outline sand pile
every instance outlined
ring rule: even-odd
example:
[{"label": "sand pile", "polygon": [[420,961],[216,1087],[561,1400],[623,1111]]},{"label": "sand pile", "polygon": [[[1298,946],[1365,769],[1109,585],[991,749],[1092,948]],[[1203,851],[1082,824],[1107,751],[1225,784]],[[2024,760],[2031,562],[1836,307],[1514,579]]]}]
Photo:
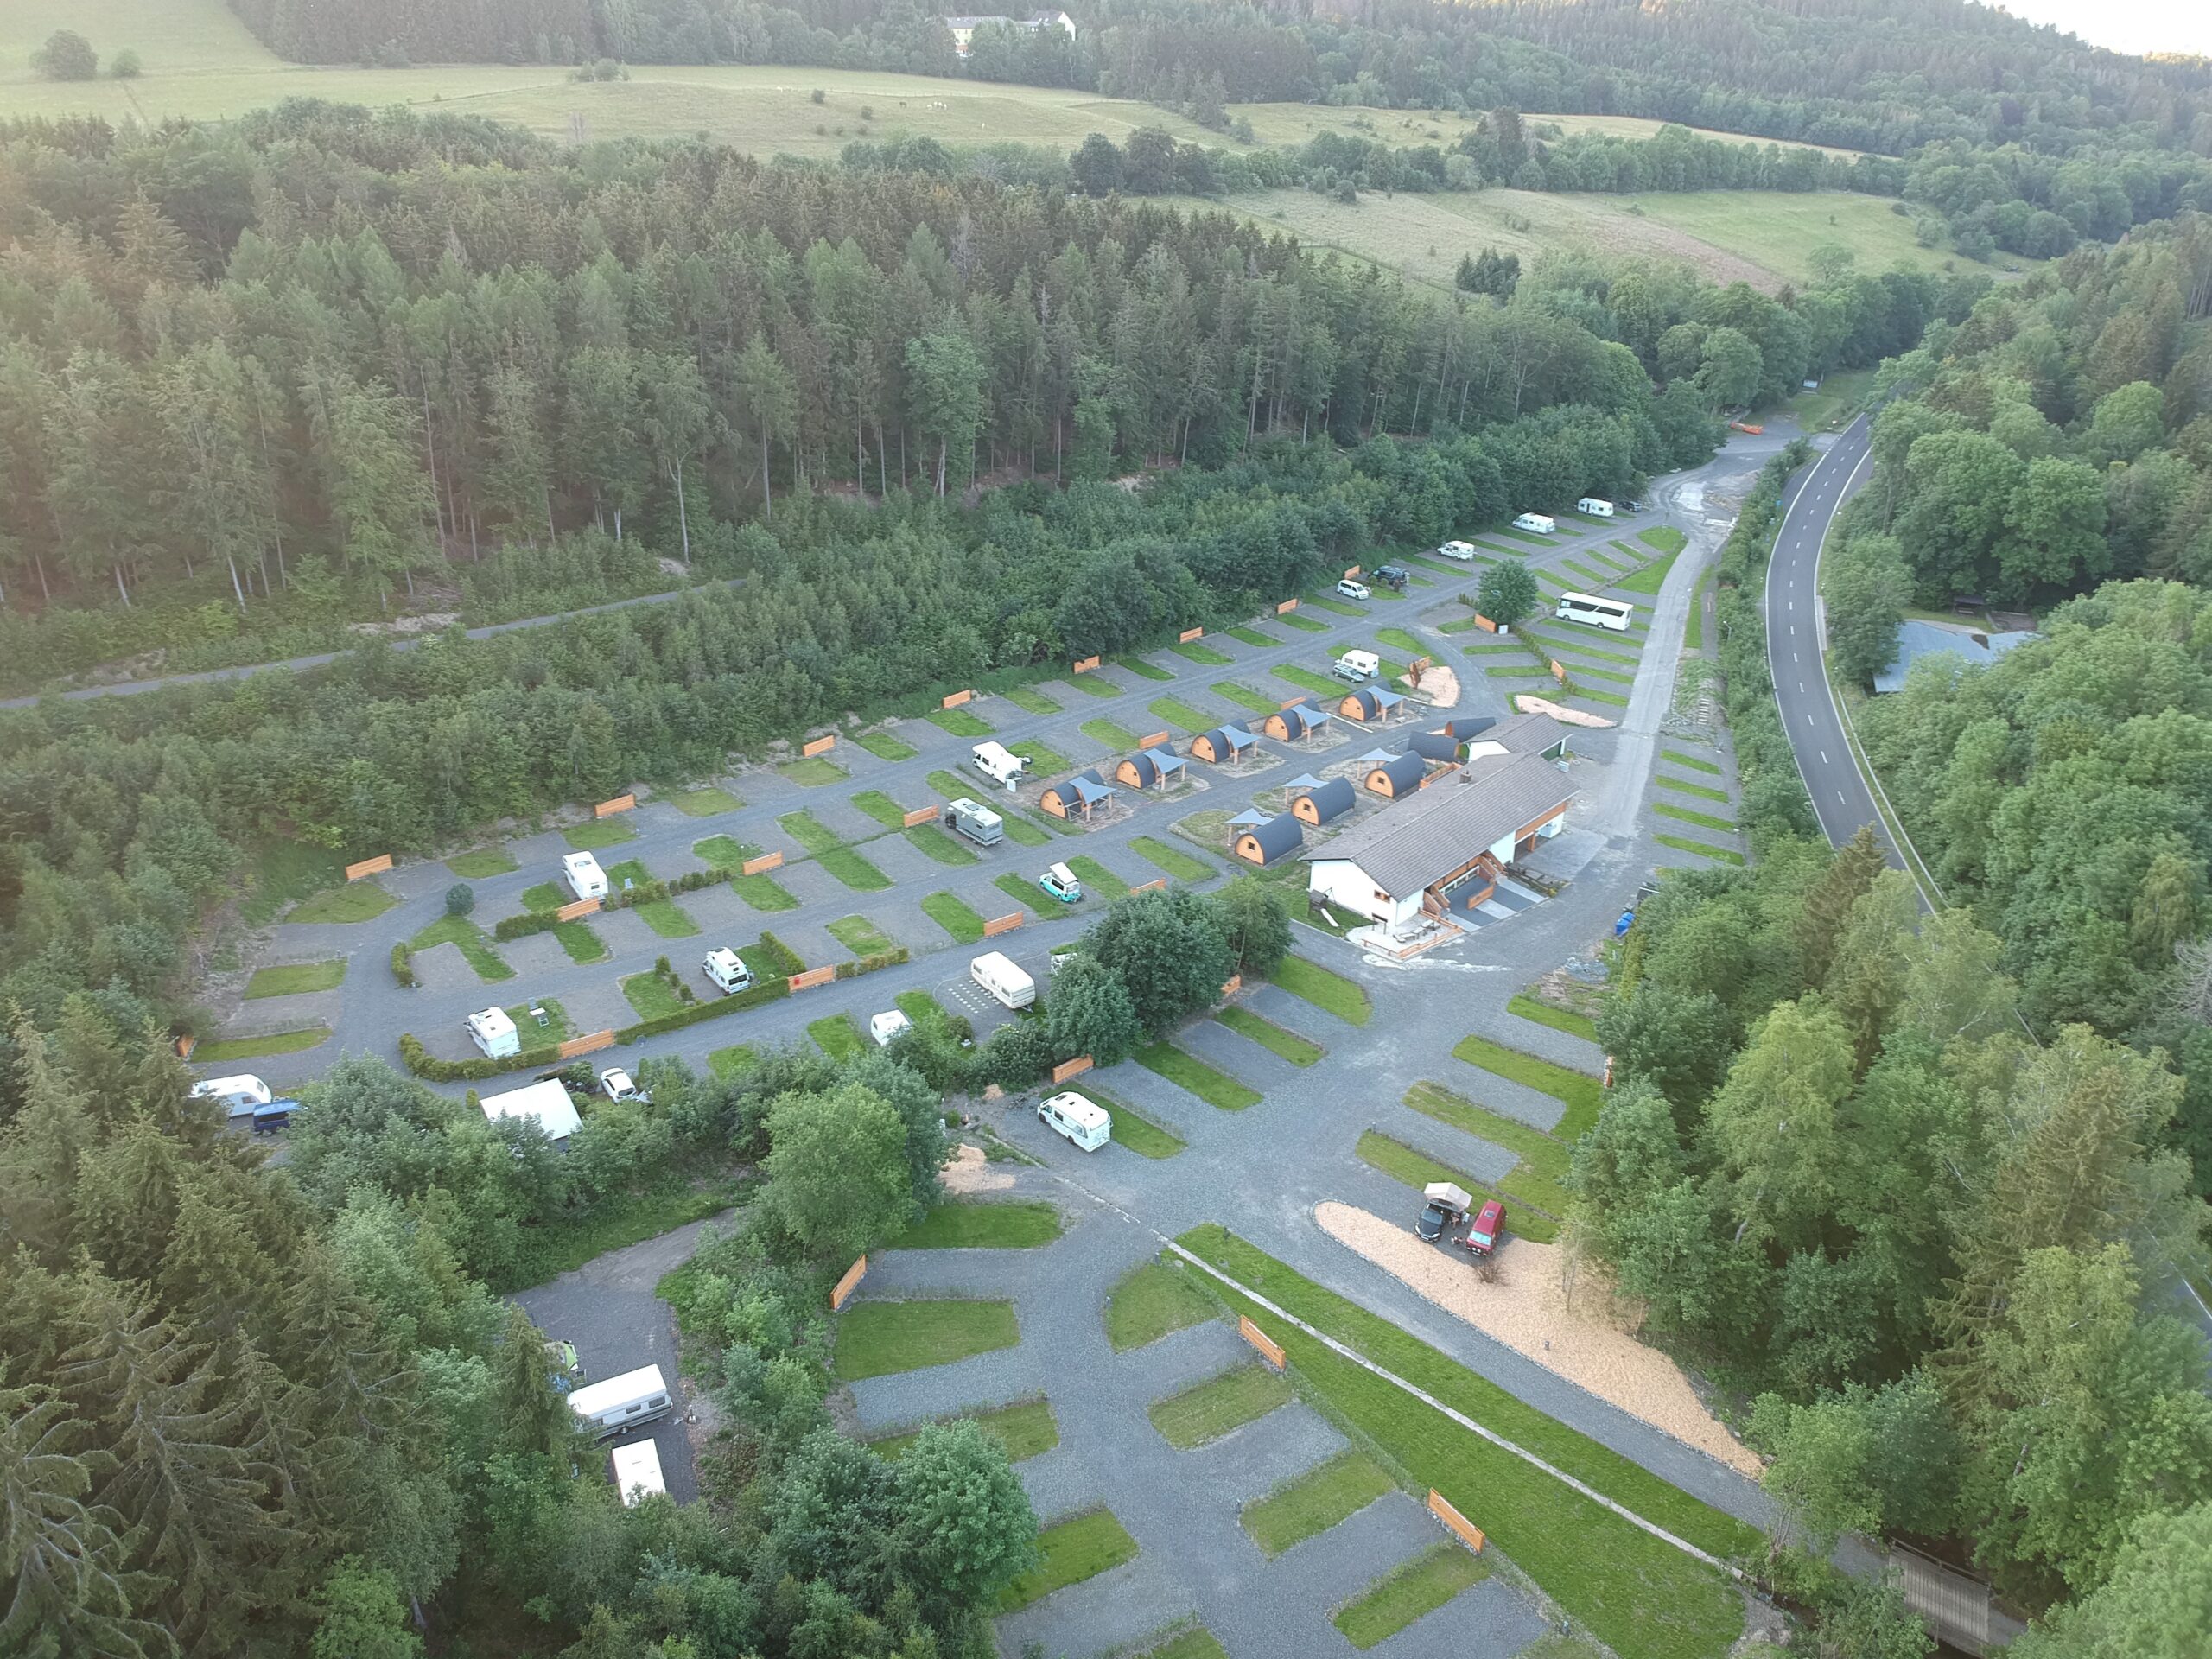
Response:
[{"label": "sand pile", "polygon": [[1424,1243],[1409,1231],[1351,1205],[1330,1202],[1316,1205],[1315,1217],[1325,1232],[1395,1276],[1420,1295],[1527,1357],[1639,1419],[1755,1478],[1761,1472],[1761,1461],[1707,1412],[1678,1368],[1663,1354],[1638,1342],[1611,1319],[1603,1294],[1584,1283],[1571,1309],[1562,1280],[1560,1248],[1510,1236],[1497,1256],[1497,1281],[1483,1283],[1470,1256]]},{"label": "sand pile", "polygon": [[1454,670],[1438,663],[1422,671],[1417,689],[1436,710],[1448,710],[1456,706],[1460,696],[1460,688]]},{"label": "sand pile", "polygon": [[946,1192],[958,1196],[1008,1190],[1015,1184],[1012,1167],[989,1164],[982,1147],[963,1142],[941,1170],[941,1179]]}]

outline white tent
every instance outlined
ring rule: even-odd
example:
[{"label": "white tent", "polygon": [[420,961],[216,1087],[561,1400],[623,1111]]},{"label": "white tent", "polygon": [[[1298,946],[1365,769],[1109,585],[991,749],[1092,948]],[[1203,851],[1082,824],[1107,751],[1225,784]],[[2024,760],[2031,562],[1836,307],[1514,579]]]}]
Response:
[{"label": "white tent", "polygon": [[563,1145],[580,1128],[580,1116],[563,1083],[550,1078],[500,1094],[482,1097],[480,1103],[488,1120],[495,1123],[503,1117],[524,1119],[536,1122],[556,1146]]}]

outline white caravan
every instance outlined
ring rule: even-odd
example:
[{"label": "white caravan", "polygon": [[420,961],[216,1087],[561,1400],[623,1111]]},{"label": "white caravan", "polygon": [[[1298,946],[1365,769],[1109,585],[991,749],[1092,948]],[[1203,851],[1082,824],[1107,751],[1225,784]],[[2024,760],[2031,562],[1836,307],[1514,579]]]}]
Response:
[{"label": "white caravan", "polygon": [[649,1365],[574,1390],[566,1396],[573,1412],[596,1439],[605,1439],[666,1415],[672,1410],[672,1396],[658,1365]]},{"label": "white caravan", "polygon": [[1002,952],[992,951],[971,960],[971,980],[1007,1008],[1018,1010],[1033,1004],[1036,995],[1035,980]]},{"label": "white caravan", "polygon": [[614,1483],[626,1507],[634,1507],[648,1496],[665,1496],[667,1491],[655,1442],[648,1439],[614,1447],[611,1453]]}]

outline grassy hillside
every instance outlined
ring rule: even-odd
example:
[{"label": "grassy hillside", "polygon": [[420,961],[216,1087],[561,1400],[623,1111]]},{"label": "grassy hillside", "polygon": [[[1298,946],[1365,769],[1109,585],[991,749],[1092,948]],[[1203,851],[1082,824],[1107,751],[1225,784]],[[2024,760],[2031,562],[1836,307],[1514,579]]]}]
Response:
[{"label": "grassy hillside", "polygon": [[[1280,145],[1301,143],[1319,132],[1352,133],[1400,148],[1431,143],[1448,148],[1478,124],[1482,113],[1396,110],[1287,103],[1232,105],[1229,114],[1249,119],[1260,143]],[[1658,120],[1624,116],[1532,113],[1523,114],[1524,127],[1532,133],[1554,125],[1565,133],[1596,131],[1638,139],[1651,137],[1663,124]],[[1693,128],[1700,137],[1755,145],[1773,142],[1761,137]],[[1851,158],[1859,152],[1819,145],[1795,146]]]}]

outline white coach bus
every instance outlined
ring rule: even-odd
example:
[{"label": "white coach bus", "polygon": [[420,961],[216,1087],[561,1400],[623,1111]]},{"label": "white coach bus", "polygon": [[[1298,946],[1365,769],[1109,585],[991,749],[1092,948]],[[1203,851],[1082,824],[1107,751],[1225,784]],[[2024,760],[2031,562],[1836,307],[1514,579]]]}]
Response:
[{"label": "white coach bus", "polygon": [[1616,632],[1627,632],[1635,607],[1626,602],[1576,592],[1562,593],[1554,613],[1557,620],[1572,621]]}]

